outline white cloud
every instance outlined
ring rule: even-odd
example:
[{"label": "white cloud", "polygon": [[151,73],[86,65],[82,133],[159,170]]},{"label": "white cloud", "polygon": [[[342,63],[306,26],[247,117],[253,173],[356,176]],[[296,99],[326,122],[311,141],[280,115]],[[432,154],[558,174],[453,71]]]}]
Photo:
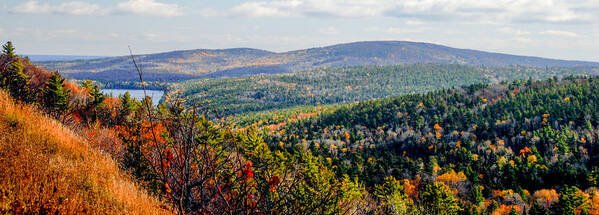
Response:
[{"label": "white cloud", "polygon": [[400,34],[413,33],[417,33],[422,32],[425,30],[422,28],[402,28],[390,27],[385,29],[385,32],[393,34]]},{"label": "white cloud", "polygon": [[325,16],[348,17],[357,17],[376,16],[382,14],[386,7],[374,0],[365,0],[361,1],[353,0],[342,1],[338,0],[283,0],[281,1],[273,1],[267,2],[263,1],[251,2],[247,2],[231,8],[229,12],[233,15],[255,17],[276,17],[299,16]]},{"label": "white cloud", "polygon": [[533,42],[533,40],[529,38],[525,37],[518,37],[514,38],[515,41],[520,43],[524,43],[527,44]]},{"label": "white cloud", "polygon": [[389,33],[396,34],[401,34],[406,33],[404,29],[400,28],[392,27],[390,27],[385,30],[385,31]]},{"label": "white cloud", "polygon": [[425,24],[423,22],[416,20],[407,20],[405,23],[408,25],[414,26],[419,25]]},{"label": "white cloud", "polygon": [[336,28],[331,26],[332,27],[323,28],[319,29],[320,33],[327,35],[335,35],[339,34],[339,32]]},{"label": "white cloud", "polygon": [[154,33],[147,33],[142,36],[147,40],[154,41],[159,41],[162,36],[163,35],[161,35]]},{"label": "white cloud", "polygon": [[499,32],[507,34],[518,35],[516,36],[529,35],[530,33],[530,32],[523,30],[515,29],[508,27],[505,27],[498,29]]},{"label": "white cloud", "polygon": [[103,8],[96,4],[79,1],[74,1],[62,3],[58,5],[53,5],[46,3],[41,3],[38,1],[34,0],[25,2],[14,7],[14,11],[18,13],[35,14],[56,14],[79,15],[106,15],[115,13],[122,14],[132,14],[158,16],[166,17],[183,15],[183,9],[176,4],[170,4],[157,2],[154,0],[130,0],[116,4],[116,7],[110,8]]},{"label": "white cloud", "polygon": [[241,4],[230,9],[231,15],[247,16],[252,17],[283,17],[292,15],[294,9],[298,6],[299,2],[297,1],[283,1],[279,2],[274,2],[270,3],[264,2],[250,2]]},{"label": "white cloud", "polygon": [[14,12],[31,14],[48,13],[60,14],[77,15],[93,15],[102,14],[106,12],[100,8],[102,7],[95,4],[85,3],[87,2],[73,1],[64,3],[57,5],[52,5],[45,3],[41,4],[37,1],[28,1],[18,5],[14,8]]},{"label": "white cloud", "polygon": [[59,39],[67,39],[71,41],[76,41],[99,42],[112,42],[121,39],[119,35],[115,33],[103,32],[96,32],[82,31],[74,29],[59,29],[44,31],[37,29],[25,30],[29,31],[36,36],[40,40],[47,40],[47,41]]},{"label": "white cloud", "polygon": [[223,11],[211,8],[202,8],[204,9],[199,9],[196,14],[200,15],[201,16],[209,17],[218,16],[224,16],[226,15]]},{"label": "white cloud", "polygon": [[398,34],[403,34],[420,33],[425,31],[429,29],[424,27],[420,27],[416,28],[410,27],[403,28],[397,27],[369,27],[364,30],[369,31],[383,33],[391,34],[395,34],[400,35]]},{"label": "white cloud", "polygon": [[99,6],[94,4],[90,4],[85,2],[68,2],[60,5],[59,6],[55,11],[59,13],[69,14],[76,15],[90,15],[102,13],[102,12]]},{"label": "white cloud", "polygon": [[47,13],[51,12],[51,6],[47,4],[41,5],[36,1],[29,1],[18,5],[13,9],[17,12],[22,13],[28,13],[32,14],[39,13]]},{"label": "white cloud", "polygon": [[119,3],[115,9],[119,12],[130,13],[142,15],[150,15],[167,17],[174,16],[179,16],[184,14],[182,8],[175,4],[170,4],[157,2],[154,0],[131,0]]},{"label": "white cloud", "polygon": [[319,16],[352,17],[377,17],[386,16],[425,19],[462,19],[468,21],[476,20],[482,23],[521,22],[546,22],[550,23],[563,22],[586,22],[593,21],[596,11],[587,8],[599,8],[599,1],[594,0],[590,2],[578,0],[573,1],[569,0],[404,0],[400,1],[392,0],[280,0],[276,1],[260,1],[246,2],[229,9],[231,14],[239,16],[258,17]]},{"label": "white cloud", "polygon": [[559,36],[574,37],[578,37],[579,35],[575,33],[567,31],[553,30],[548,30],[546,31],[540,32],[540,34],[547,35]]}]

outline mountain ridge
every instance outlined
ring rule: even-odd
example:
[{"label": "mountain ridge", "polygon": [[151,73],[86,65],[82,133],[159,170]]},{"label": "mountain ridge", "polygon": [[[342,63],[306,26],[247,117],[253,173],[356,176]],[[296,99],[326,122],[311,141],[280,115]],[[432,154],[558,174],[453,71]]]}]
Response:
[{"label": "mountain ridge", "polygon": [[[389,65],[429,63],[497,66],[520,65],[539,67],[599,67],[599,62],[565,60],[528,56],[515,55],[466,49],[462,49],[430,43],[402,41],[363,41],[284,52],[273,52],[265,50],[252,48],[204,49],[180,50],[153,54],[134,55],[144,70],[150,76],[149,80],[181,80],[198,78],[221,77],[227,76],[232,77],[268,73],[280,73],[321,68],[342,67],[366,65]],[[122,56],[88,60],[82,60],[62,62],[38,62],[47,69],[58,70],[71,78],[80,79],[90,79],[110,81],[129,80],[136,80],[135,70],[129,56]]]}]

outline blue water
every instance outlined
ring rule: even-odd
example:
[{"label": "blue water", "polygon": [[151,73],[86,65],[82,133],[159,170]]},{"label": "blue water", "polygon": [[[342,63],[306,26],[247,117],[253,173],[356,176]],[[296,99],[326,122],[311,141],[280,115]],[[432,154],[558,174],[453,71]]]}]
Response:
[{"label": "blue water", "polygon": [[[132,98],[134,98],[138,100],[142,100],[145,96],[143,90],[127,89],[102,89],[100,90],[103,94],[108,95],[112,95],[113,97],[117,97],[129,92]],[[146,90],[147,95],[150,96],[154,105],[157,105],[164,94],[164,91],[156,90]]]}]

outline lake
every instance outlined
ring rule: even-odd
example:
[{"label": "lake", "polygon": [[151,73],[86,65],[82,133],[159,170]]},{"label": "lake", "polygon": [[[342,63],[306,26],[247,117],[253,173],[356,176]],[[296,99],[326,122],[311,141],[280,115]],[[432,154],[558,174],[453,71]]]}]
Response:
[{"label": "lake", "polygon": [[[103,94],[108,95],[112,95],[113,97],[117,97],[123,95],[127,92],[129,92],[132,98],[139,100],[143,99],[145,97],[144,92],[143,90],[135,89],[102,89],[100,90]],[[156,90],[146,90],[147,95],[150,96],[154,105],[157,105],[164,94],[164,91]]]}]

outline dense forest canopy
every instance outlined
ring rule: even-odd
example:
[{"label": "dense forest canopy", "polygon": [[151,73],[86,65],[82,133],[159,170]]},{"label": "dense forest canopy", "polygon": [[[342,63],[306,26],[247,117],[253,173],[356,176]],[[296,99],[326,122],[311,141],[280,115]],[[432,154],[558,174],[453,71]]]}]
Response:
[{"label": "dense forest canopy", "polygon": [[[319,112],[317,116],[292,122],[272,130],[267,126],[263,127],[270,145],[277,148],[300,148],[320,157],[326,166],[336,172],[339,177],[346,175],[375,188],[381,184],[389,183],[389,177],[406,180],[403,185],[430,181],[442,182],[453,190],[456,197],[462,201],[463,209],[476,210],[496,204],[502,207],[517,208],[517,213],[543,214],[550,211],[557,214],[566,213],[559,202],[552,205],[538,198],[543,195],[555,195],[549,202],[557,202],[569,192],[577,193],[579,188],[593,193],[597,182],[597,149],[599,138],[598,122],[599,86],[597,79],[568,77],[562,80],[555,78],[545,81],[518,81],[511,83],[492,85],[479,84],[466,87],[364,102],[342,106],[331,112]],[[592,211],[593,206],[583,202],[594,197],[580,193],[578,204],[568,206],[580,211]]]},{"label": "dense forest canopy", "polygon": [[391,97],[406,94],[423,93],[435,90],[463,86],[465,85],[529,79],[537,80],[570,75],[599,75],[599,69],[588,67],[565,68],[557,67],[545,67],[541,68],[520,66],[496,67],[471,66],[455,64],[412,64],[393,66],[365,66],[311,70],[291,73],[271,75],[260,75],[237,78],[205,79],[189,81],[174,85],[169,93],[169,97],[176,98],[182,97],[190,107],[196,106],[213,111],[219,116],[277,109],[298,106],[313,106],[330,104],[347,103],[372,99]]}]

